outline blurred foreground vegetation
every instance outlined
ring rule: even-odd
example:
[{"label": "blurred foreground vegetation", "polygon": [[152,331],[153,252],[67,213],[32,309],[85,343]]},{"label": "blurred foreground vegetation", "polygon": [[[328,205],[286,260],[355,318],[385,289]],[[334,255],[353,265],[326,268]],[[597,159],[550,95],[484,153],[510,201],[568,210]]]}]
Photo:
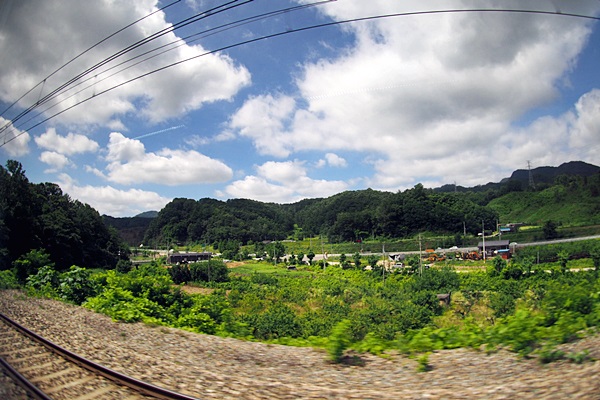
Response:
[{"label": "blurred foreground vegetation", "polygon": [[[491,351],[507,348],[523,356],[537,356],[543,363],[570,356],[556,350],[555,346],[597,331],[600,321],[600,245],[592,240],[588,258],[573,260],[564,249],[556,248],[558,261],[539,264],[529,256],[507,262],[499,258],[489,260],[480,271],[461,273],[450,267],[417,268],[416,260],[412,260],[413,265],[393,272],[385,271],[375,262],[371,271],[363,270],[368,261],[359,259],[342,264],[330,265],[321,262],[289,269],[284,263],[250,262],[229,268],[220,260],[167,268],[155,262],[135,267],[121,264],[120,270],[91,270],[74,266],[60,273],[50,265],[39,267],[37,272],[20,281],[13,269],[0,273],[0,284],[2,288],[23,287],[31,293],[74,303],[108,315],[118,321],[170,326],[195,332],[291,345],[324,347],[333,361],[340,361],[347,348],[379,354],[396,351],[413,354],[448,348],[469,347]],[[450,294],[450,305],[445,305],[438,298],[438,294]],[[43,252],[36,252],[31,258],[44,258]],[[203,293],[187,294],[189,287]],[[585,355],[572,356],[576,360],[586,360]]]}]

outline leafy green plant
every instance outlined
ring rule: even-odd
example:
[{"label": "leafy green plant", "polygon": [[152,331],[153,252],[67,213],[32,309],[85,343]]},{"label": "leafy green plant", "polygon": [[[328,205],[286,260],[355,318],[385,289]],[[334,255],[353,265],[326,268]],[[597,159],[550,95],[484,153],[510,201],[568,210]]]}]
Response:
[{"label": "leafy green plant", "polygon": [[27,277],[26,289],[31,293],[51,298],[58,298],[59,296],[57,289],[59,284],[59,276],[58,272],[54,270],[54,267],[47,265],[39,269],[36,274]]},{"label": "leafy green plant", "polygon": [[90,279],[91,273],[84,268],[76,266],[71,266],[69,271],[62,273],[59,278],[59,285],[57,290],[60,296],[65,300],[79,305],[83,303],[87,298],[95,295],[98,289],[93,280]]},{"label": "leafy green plant", "polygon": [[341,362],[344,351],[351,345],[351,321],[346,319],[336,324],[328,338],[327,347],[326,347],[330,360],[336,363]]},{"label": "leafy green plant", "polygon": [[538,353],[538,361],[543,364],[548,364],[565,358],[565,354],[564,351],[559,350],[552,347],[548,347],[541,349]]},{"label": "leafy green plant", "polygon": [[418,364],[417,367],[417,372],[426,372],[431,371],[432,367],[429,363],[429,357],[430,353],[426,353],[422,354],[417,357],[416,360]]},{"label": "leafy green plant", "polygon": [[0,271],[0,289],[16,289],[20,287],[20,285],[14,272],[15,271],[9,270],[3,270],[5,271]]},{"label": "leafy green plant", "polygon": [[566,356],[567,360],[568,359],[572,362],[577,364],[581,364],[588,361],[593,361],[594,359],[590,355],[588,350],[582,350],[584,351],[573,353],[568,353]]}]

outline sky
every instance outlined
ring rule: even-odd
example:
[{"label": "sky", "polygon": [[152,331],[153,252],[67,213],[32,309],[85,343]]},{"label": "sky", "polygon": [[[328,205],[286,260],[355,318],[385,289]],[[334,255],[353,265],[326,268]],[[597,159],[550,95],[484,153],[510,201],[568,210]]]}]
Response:
[{"label": "sky", "polygon": [[420,183],[430,188],[453,184],[470,187],[507,178],[514,170],[582,161],[600,166],[600,1],[592,0],[401,1],[397,0],[256,0],[246,1],[182,0],[178,1],[130,0],[3,0],[0,4],[0,161],[18,160],[32,183],[55,182],[72,198],[91,205],[102,214],[125,218],[150,210],[158,211],[175,198],[254,199],[262,202],[291,203],[307,198],[327,197],[348,190],[404,191]]}]

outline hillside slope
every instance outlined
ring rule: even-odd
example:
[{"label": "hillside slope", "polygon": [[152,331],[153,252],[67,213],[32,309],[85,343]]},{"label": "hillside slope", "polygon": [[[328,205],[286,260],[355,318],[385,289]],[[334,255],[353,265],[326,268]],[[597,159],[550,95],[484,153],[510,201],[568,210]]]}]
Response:
[{"label": "hillside slope", "polygon": [[498,212],[501,222],[522,222],[535,225],[539,225],[549,220],[561,223],[565,226],[575,226],[600,224],[600,197],[587,194],[580,190],[570,190],[562,185],[556,185],[539,192],[512,192],[489,202],[488,207]]}]

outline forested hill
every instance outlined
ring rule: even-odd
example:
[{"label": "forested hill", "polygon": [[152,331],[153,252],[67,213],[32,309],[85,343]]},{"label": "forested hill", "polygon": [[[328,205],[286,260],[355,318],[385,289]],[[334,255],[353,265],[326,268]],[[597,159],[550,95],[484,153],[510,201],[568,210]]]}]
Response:
[{"label": "forested hill", "polygon": [[600,173],[590,174],[580,175],[556,174],[554,184],[540,182],[533,188],[511,179],[499,183],[496,189],[442,192],[432,189],[425,189],[421,184],[402,192],[395,193],[370,190],[348,191],[326,198],[305,200],[292,204],[278,204],[239,199],[223,201],[208,198],[197,200],[178,198],[167,205],[150,224],[144,238],[144,244],[163,246],[167,243],[192,243],[213,244],[225,241],[236,241],[244,243],[323,235],[333,242],[354,241],[370,238],[402,238],[425,231],[459,235],[465,230],[470,234],[481,232],[482,222],[491,230],[495,228],[497,222],[521,222],[540,224],[550,220],[568,225],[600,224]]},{"label": "forested hill", "polygon": [[167,205],[151,223],[144,240],[146,244],[185,243],[203,243],[210,244],[233,240],[244,243],[319,235],[325,235],[332,241],[354,241],[369,237],[401,237],[421,231],[463,232],[463,221],[468,232],[478,232],[483,219],[492,227],[498,217],[494,211],[479,204],[468,196],[451,194],[437,194],[419,184],[412,189],[399,193],[382,192],[371,190],[347,191],[328,198],[305,200],[297,203],[284,205],[237,199],[224,202],[212,199],[193,200],[177,198]]},{"label": "forested hill", "polygon": [[[63,271],[74,265],[89,268],[114,268],[120,257],[127,259],[129,250],[116,231],[106,226],[98,212],[88,205],[72,199],[62,191],[58,185],[51,183],[34,184],[29,182],[20,163],[9,159],[5,168],[0,165],[0,270],[9,269],[15,260],[25,266],[19,271],[31,273],[31,257],[52,263],[58,271]],[[28,256],[33,250],[34,256]]]}]

